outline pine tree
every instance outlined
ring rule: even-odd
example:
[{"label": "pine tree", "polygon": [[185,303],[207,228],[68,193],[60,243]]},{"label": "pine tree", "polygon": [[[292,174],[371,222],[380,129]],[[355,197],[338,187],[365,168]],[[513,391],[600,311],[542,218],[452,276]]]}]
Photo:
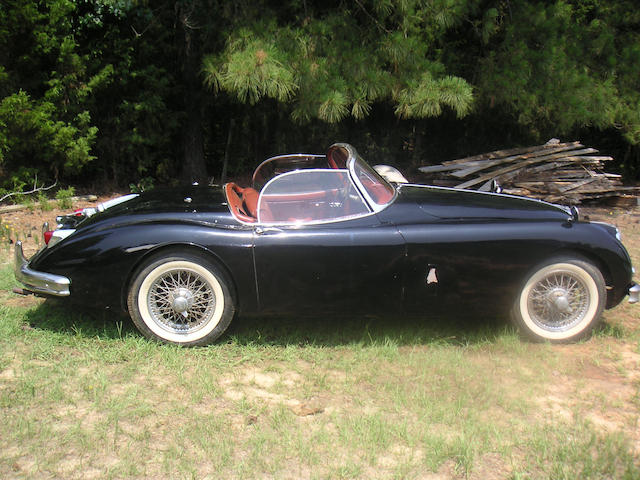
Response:
[{"label": "pine tree", "polygon": [[330,123],[336,123],[350,116],[358,121],[369,115],[374,104],[384,102],[392,104],[399,118],[421,118],[439,116],[446,107],[461,117],[469,113],[473,102],[472,88],[463,78],[448,74],[439,57],[439,33],[444,32],[447,26],[458,21],[459,12],[439,9],[435,2],[414,0],[401,2],[342,2],[327,7],[326,3],[302,2],[289,8],[262,2],[260,19],[256,20],[251,10],[238,18],[236,27],[231,29],[224,49],[205,58],[203,67],[206,83],[214,92],[223,91],[245,103],[254,104],[264,98],[270,98],[288,106],[291,117],[299,124],[315,118]]}]

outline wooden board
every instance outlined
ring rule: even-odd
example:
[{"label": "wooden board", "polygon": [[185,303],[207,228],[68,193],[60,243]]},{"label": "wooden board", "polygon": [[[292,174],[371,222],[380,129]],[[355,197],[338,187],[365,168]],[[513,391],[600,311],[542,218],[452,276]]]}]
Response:
[{"label": "wooden board", "polygon": [[443,162],[441,164],[422,167],[418,169],[429,178],[429,183],[463,188],[490,189],[492,183],[495,179],[500,185],[505,193],[530,196],[547,200],[574,204],[582,201],[603,198],[628,196],[640,192],[640,187],[622,187],[621,175],[602,172],[604,163],[614,159],[610,156],[599,154],[596,149],[584,147],[579,141],[562,143],[556,141],[543,145],[506,149]]}]

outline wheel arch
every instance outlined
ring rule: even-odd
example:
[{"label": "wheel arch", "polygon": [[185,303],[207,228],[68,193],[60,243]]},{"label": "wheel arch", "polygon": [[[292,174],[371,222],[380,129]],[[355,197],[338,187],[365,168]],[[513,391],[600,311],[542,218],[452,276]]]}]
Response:
[{"label": "wheel arch", "polygon": [[144,265],[150,262],[155,258],[165,256],[172,253],[179,254],[189,253],[203,257],[220,269],[229,281],[229,290],[236,305],[239,305],[238,300],[238,290],[236,281],[231,271],[228,267],[216,253],[200,245],[189,243],[172,243],[170,244],[160,245],[150,250],[133,264],[127,273],[120,295],[121,306],[125,312],[128,310],[127,305],[127,297],[132,284],[137,274]]},{"label": "wheel arch", "polygon": [[[601,273],[605,281],[605,285],[608,286],[612,285],[613,281],[613,276],[610,268],[606,261],[603,258],[592,251],[579,248],[564,248],[555,252],[554,256],[559,257],[564,256],[577,258],[575,259],[586,261],[594,265]],[[611,300],[611,296],[609,295],[609,291],[607,288],[607,298],[605,303],[606,307],[604,308],[610,308],[609,303]]]}]

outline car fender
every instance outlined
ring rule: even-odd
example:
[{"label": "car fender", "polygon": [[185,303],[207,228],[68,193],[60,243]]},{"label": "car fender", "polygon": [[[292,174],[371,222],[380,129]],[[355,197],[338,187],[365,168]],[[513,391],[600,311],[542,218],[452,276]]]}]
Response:
[{"label": "car fender", "polygon": [[40,270],[66,276],[72,280],[71,298],[85,303],[121,308],[134,271],[152,255],[156,255],[164,249],[181,247],[201,250],[209,258],[224,269],[233,283],[240,307],[250,310],[255,307],[256,297],[252,253],[252,229],[236,229],[223,226],[207,226],[185,223],[145,223],[121,225],[106,229],[92,229],[78,232],[53,247],[50,252],[42,252],[35,260],[35,267]]}]

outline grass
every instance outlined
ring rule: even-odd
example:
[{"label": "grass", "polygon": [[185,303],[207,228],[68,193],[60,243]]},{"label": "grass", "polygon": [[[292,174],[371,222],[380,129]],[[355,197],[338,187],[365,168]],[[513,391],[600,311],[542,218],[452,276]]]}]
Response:
[{"label": "grass", "polygon": [[139,336],[129,319],[115,312],[78,310],[62,302],[17,298],[6,292],[15,284],[9,263],[0,266],[0,398],[0,477],[5,478],[306,478],[313,479],[460,478],[561,479],[640,478],[640,351],[636,311],[625,305],[607,314],[605,326],[588,342],[560,347],[525,342],[503,321],[386,318],[309,319],[281,318],[237,319],[220,343],[201,349],[185,349],[152,343]]}]

